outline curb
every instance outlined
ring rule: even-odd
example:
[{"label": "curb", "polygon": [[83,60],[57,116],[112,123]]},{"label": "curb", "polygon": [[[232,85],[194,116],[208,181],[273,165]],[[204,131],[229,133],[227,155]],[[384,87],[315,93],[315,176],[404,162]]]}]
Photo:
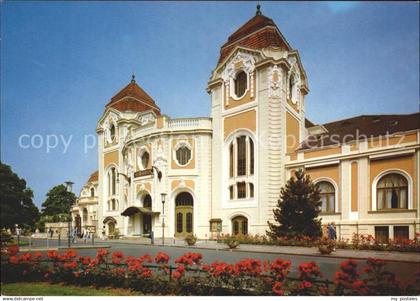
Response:
[{"label": "curb", "polygon": [[28,249],[29,248],[24,249],[22,248],[21,247],[20,252],[34,252],[39,251],[37,252],[56,250],[54,251],[73,249],[90,249],[107,248],[111,248],[111,246],[107,245],[99,245],[97,246],[84,246],[68,247],[62,246],[64,247],[59,247],[41,248],[34,248]]},{"label": "curb", "polygon": [[[304,257],[331,258],[349,259],[360,260],[366,260],[369,258],[376,258],[378,257],[373,256],[365,257],[359,257],[338,255],[306,254],[297,253],[277,252],[273,251],[249,250],[234,249],[224,248],[217,249],[213,248],[207,248],[198,246],[176,245],[171,245],[153,244],[155,245],[138,243],[138,245],[144,245],[154,247],[174,247],[190,249],[194,249],[214,251],[236,252],[251,253],[271,254],[278,255],[299,256]],[[387,262],[394,262],[411,263],[420,264],[420,260],[418,261],[414,261],[398,259],[387,259],[379,258]]]}]

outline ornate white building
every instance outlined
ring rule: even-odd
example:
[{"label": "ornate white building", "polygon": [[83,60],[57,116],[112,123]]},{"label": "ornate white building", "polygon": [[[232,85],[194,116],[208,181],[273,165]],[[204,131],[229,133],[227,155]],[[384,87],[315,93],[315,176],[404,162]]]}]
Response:
[{"label": "ornate white building", "polygon": [[[209,237],[217,232],[265,234],[268,220],[272,220],[280,189],[290,177],[293,170],[303,167],[322,188],[322,221],[336,221],[340,237],[350,237],[353,232],[374,234],[382,239],[414,236],[415,231],[419,232],[419,114],[362,116],[323,125],[315,125],[305,118],[305,96],[309,93],[308,80],[298,52],[286,40],[272,20],[264,16],[257,9],[257,14],[232,34],[221,48],[220,57],[211,75],[207,90],[211,101],[211,118],[172,119],[164,114],[152,98],[138,85],[134,79],[111,99],[97,125],[98,141],[98,183],[94,187],[98,200],[95,217],[98,221],[98,234],[104,229],[107,235],[118,229],[120,235],[129,236],[148,235],[152,230],[156,237],[161,236],[164,227],[165,237],[182,236],[192,233],[201,238]],[[363,142],[357,139],[343,140],[344,135],[354,134],[356,129],[369,136]],[[330,135],[337,135],[341,140],[333,141]],[[388,144],[375,144],[386,139]],[[82,196],[77,205],[82,208]]]}]

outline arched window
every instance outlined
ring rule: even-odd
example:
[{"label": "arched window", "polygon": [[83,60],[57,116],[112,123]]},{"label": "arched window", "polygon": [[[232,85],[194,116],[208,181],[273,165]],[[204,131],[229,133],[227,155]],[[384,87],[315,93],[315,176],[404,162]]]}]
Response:
[{"label": "arched window", "polygon": [[148,152],[146,151],[145,150],[141,156],[141,162],[143,170],[148,168],[149,163],[149,157],[150,157]]},{"label": "arched window", "polygon": [[93,197],[95,196],[95,191],[93,187],[90,189],[90,196]]},{"label": "arched window", "polygon": [[319,187],[320,191],[321,203],[322,201],[321,208],[321,212],[326,213],[334,213],[335,211],[335,189],[333,185],[330,182],[326,181],[322,181],[317,183],[318,188]]},{"label": "arched window", "polygon": [[109,170],[108,175],[108,196],[112,196],[116,194],[116,171],[115,167],[113,167]]},{"label": "arched window", "polygon": [[234,176],[234,152],[233,143],[231,143],[229,147],[229,176],[232,177]]},{"label": "arched window", "polygon": [[186,146],[180,146],[176,151],[176,159],[179,165],[183,165],[181,166],[187,165],[191,158],[191,150]]},{"label": "arched window", "polygon": [[148,194],[144,197],[143,202],[143,207],[147,208],[151,208],[152,206],[152,199],[150,195]]},{"label": "arched window", "polygon": [[403,176],[399,174],[395,173],[390,173],[380,178],[377,184],[377,210],[400,209],[408,209],[408,184],[407,179]]},{"label": "arched window", "polygon": [[246,136],[241,136],[237,138],[237,176],[242,176],[246,175]]},{"label": "arched window", "polygon": [[[229,154],[228,158],[229,170],[229,199],[237,199],[254,198],[253,174],[254,175],[255,158],[254,141],[249,135],[241,135],[234,138],[234,139],[229,145],[228,150]],[[249,184],[249,190],[247,188]]]},{"label": "arched window", "polygon": [[238,99],[244,95],[247,88],[247,80],[248,76],[247,75],[244,71],[239,71],[241,72],[238,72],[234,81],[235,94]]},{"label": "arched window", "polygon": [[293,95],[294,81],[295,81],[294,76],[295,75],[291,74],[289,80],[288,93],[289,91],[289,99],[291,100],[293,99]]},{"label": "arched window", "polygon": [[109,128],[110,132],[110,135],[111,141],[114,141],[116,130],[114,123],[111,123],[110,126],[110,130]]},{"label": "arched window", "polygon": [[88,212],[86,208],[84,208],[82,213],[83,219],[83,223],[86,224],[88,220]]},{"label": "arched window", "polygon": [[176,206],[193,206],[193,198],[191,194],[187,192],[181,192],[176,196],[175,203]]}]

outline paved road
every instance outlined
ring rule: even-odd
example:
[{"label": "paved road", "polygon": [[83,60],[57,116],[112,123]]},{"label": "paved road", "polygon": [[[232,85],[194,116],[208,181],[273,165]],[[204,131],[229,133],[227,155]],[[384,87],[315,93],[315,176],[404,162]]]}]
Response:
[{"label": "paved road", "polygon": [[[270,254],[244,252],[236,251],[232,252],[226,249],[222,250],[191,249],[183,247],[171,246],[157,246],[108,241],[98,241],[97,244],[105,244],[110,246],[109,252],[117,251],[121,251],[127,256],[140,256],[148,253],[154,257],[159,251],[167,253],[171,258],[171,264],[177,258],[187,252],[198,252],[202,254],[204,263],[210,263],[217,260],[233,263],[245,258],[257,258],[263,260],[272,260],[278,257],[292,261],[292,274],[295,274],[298,265],[303,262],[315,261],[320,266],[321,270],[328,279],[332,280],[334,275],[338,268],[340,263],[344,259],[323,256],[317,257],[300,255]],[[387,265],[387,270],[396,273],[402,281],[413,281],[415,273],[420,271],[420,263],[389,262]],[[96,254],[96,249],[79,249],[78,254],[86,256],[86,255],[93,256]],[[34,241],[36,247],[46,247],[46,239]],[[57,240],[49,240],[49,247],[57,245]],[[360,268],[365,266],[365,260],[358,260]],[[76,245],[84,245],[84,242],[79,240]],[[66,242],[62,242],[61,246],[67,246]]]}]

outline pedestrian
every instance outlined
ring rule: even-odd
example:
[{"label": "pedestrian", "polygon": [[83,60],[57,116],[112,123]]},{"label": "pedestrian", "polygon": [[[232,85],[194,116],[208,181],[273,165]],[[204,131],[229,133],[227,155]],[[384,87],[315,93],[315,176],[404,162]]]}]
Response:
[{"label": "pedestrian", "polygon": [[[335,225],[335,223],[333,222],[329,224],[328,225],[328,229],[329,239],[334,241],[335,242],[337,238],[336,230]],[[334,246],[333,251],[335,251],[335,247]]]},{"label": "pedestrian", "polygon": [[102,240],[105,240],[106,238],[105,233],[106,235],[105,226],[103,226],[102,231]]},{"label": "pedestrian", "polygon": [[72,241],[73,243],[77,242],[76,239],[77,233],[77,229],[75,228],[73,228],[72,235]]}]

